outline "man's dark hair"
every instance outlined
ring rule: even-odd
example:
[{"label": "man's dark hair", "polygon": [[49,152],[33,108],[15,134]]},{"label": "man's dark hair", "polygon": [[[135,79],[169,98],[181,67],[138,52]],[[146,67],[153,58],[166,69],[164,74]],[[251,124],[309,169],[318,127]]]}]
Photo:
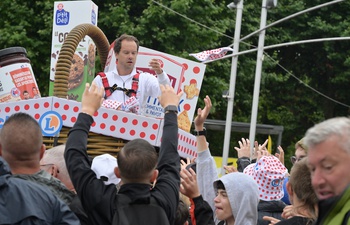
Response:
[{"label": "man's dark hair", "polygon": [[183,202],[180,198],[176,213],[175,221],[174,225],[182,225],[188,220],[189,216],[189,206],[187,206],[185,202]]},{"label": "man's dark hair", "polygon": [[0,141],[3,150],[10,154],[15,155],[17,159],[26,159],[27,157],[31,157],[34,153],[39,151],[43,143],[43,141],[41,129],[37,121],[30,115],[26,113],[18,112],[19,113],[12,114],[4,123],[0,133]]},{"label": "man's dark hair", "polygon": [[157,153],[153,146],[148,142],[142,139],[137,138],[131,141],[126,144],[119,153],[117,158],[118,166],[120,172],[120,176],[131,181],[137,181],[141,180],[150,175],[150,174],[156,167],[158,158]]},{"label": "man's dark hair", "polygon": [[123,40],[132,41],[134,41],[136,43],[137,47],[137,52],[139,49],[139,42],[137,38],[131,35],[124,34],[122,35],[115,40],[114,47],[114,51],[115,53],[119,53],[121,49],[121,45]]}]

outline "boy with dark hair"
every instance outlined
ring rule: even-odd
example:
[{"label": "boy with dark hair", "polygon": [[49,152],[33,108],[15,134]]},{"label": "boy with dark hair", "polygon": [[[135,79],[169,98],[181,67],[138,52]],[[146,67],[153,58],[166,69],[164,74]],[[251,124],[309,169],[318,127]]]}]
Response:
[{"label": "boy with dark hair", "polygon": [[[118,166],[116,171],[120,178],[122,175],[126,181],[133,182],[146,179],[146,183],[150,180],[156,180],[151,176],[157,176],[158,172],[156,168],[158,157],[156,152],[153,146],[146,141],[142,139],[135,139],[127,143],[119,153],[117,158]],[[142,157],[142,163],[140,163],[140,157]],[[142,146],[142,148],[139,147]]]},{"label": "boy with dark hair", "polygon": [[185,202],[180,199],[179,202],[179,204],[176,213],[175,221],[174,225],[188,225],[189,223],[188,221],[190,217],[189,208],[189,207]]}]

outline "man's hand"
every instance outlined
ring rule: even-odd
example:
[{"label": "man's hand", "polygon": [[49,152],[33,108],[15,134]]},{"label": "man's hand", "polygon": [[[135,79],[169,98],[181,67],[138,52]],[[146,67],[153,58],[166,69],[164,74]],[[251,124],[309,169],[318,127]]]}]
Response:
[{"label": "man's hand", "polygon": [[198,108],[197,113],[197,115],[195,119],[194,120],[195,129],[199,131],[203,130],[204,124],[205,121],[209,114],[210,110],[212,106],[211,100],[209,96],[207,95],[204,99],[205,105],[204,109]]},{"label": "man's hand", "polygon": [[151,69],[155,71],[157,75],[158,75],[163,73],[163,71],[161,67],[160,63],[158,59],[152,59],[149,63],[149,67],[150,65]]},{"label": "man's hand", "polygon": [[169,105],[173,105],[178,106],[180,99],[183,93],[182,90],[180,93],[176,94],[174,89],[171,86],[167,85],[160,85],[161,95],[158,97],[159,101],[163,108],[164,108]]},{"label": "man's hand", "polygon": [[88,114],[92,116],[100,107],[102,105],[104,93],[104,89],[103,87],[99,87],[94,83],[93,82],[90,89],[90,83],[86,83],[84,92],[82,97],[81,106],[81,112],[84,113]]}]

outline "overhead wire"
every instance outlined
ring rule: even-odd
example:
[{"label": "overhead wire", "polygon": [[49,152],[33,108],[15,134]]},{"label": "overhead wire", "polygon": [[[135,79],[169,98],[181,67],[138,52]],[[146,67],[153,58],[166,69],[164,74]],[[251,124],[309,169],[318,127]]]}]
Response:
[{"label": "overhead wire", "polygon": [[[350,108],[350,105],[348,105],[332,98],[326,95],[314,88],[310,86],[296,76],[288,70],[265,52],[264,51],[264,55],[265,55],[270,59],[273,61],[288,74],[294,78],[299,82],[303,84],[303,85],[311,90],[316,93],[331,101],[332,101],[340,105]],[[197,24],[198,25],[205,28],[215,32],[232,40],[234,40],[234,38],[219,31],[215,29],[209,27],[201,23],[182,14],[158,2],[154,0],[152,0],[152,2],[184,18],[185,19]],[[252,47],[257,47],[255,46],[242,41],[242,43],[246,44]],[[342,0],[337,0],[340,1],[344,1]]]},{"label": "overhead wire", "polygon": [[[350,108],[350,105],[348,105],[344,103],[338,101],[324,94],[312,87],[307,84],[300,79],[292,73],[289,71],[284,67],[278,63],[277,63],[285,72],[294,78],[308,88],[327,99],[332,101],[343,106]],[[269,55],[264,53],[269,59],[276,63],[276,60],[274,59]]]}]

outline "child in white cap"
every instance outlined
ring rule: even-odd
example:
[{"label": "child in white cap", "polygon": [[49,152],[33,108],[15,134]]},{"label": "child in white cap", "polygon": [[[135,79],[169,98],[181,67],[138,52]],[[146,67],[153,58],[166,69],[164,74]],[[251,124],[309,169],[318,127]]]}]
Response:
[{"label": "child in white cap", "polygon": [[104,154],[95,157],[92,162],[91,168],[95,173],[97,178],[102,179],[105,183],[107,185],[111,184],[115,184],[115,185],[119,184],[120,180],[121,179],[117,178],[114,172],[114,168],[118,166],[116,158],[109,154]]}]

